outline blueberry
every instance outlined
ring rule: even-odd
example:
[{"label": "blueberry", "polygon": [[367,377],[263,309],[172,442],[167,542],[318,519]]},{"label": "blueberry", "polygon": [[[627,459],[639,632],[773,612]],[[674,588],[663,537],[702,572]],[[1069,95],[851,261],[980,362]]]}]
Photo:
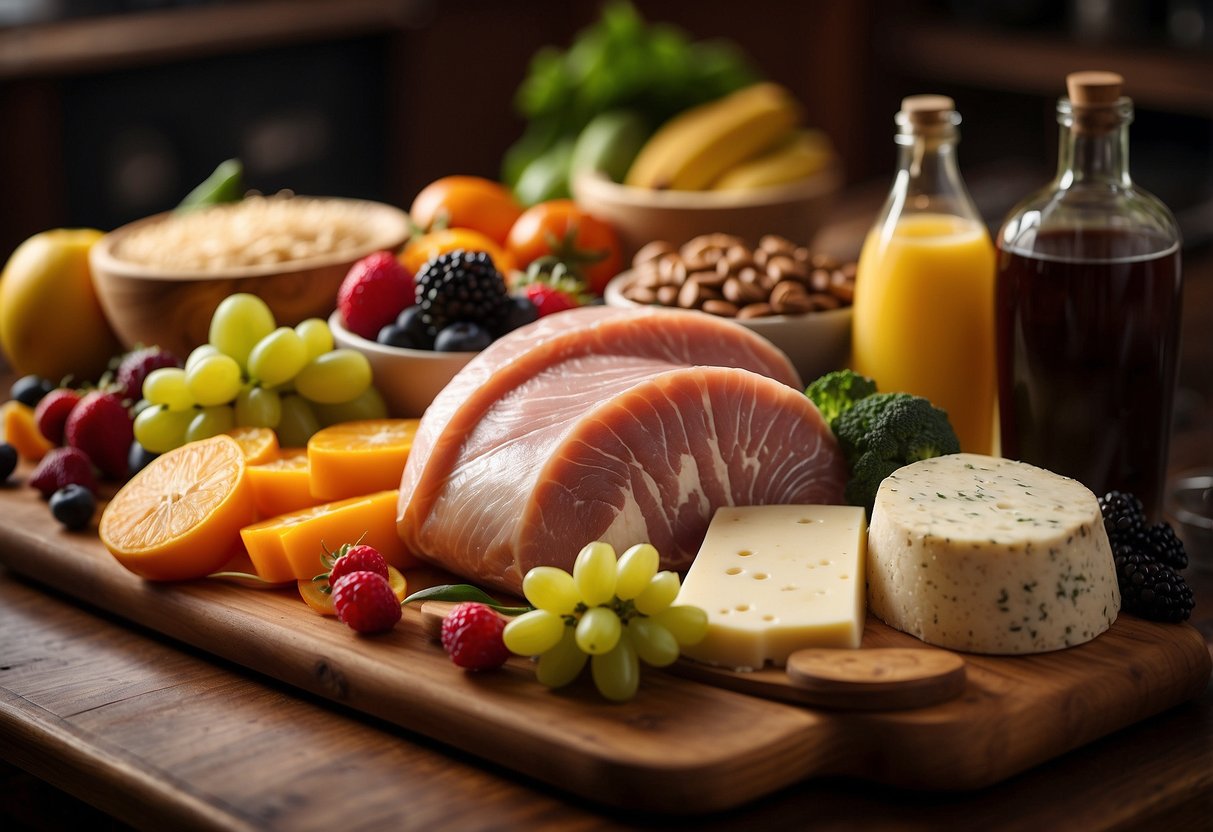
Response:
[{"label": "blueberry", "polygon": [[475,323],[465,322],[456,322],[445,327],[437,334],[434,344],[434,350],[443,352],[478,351],[484,349],[492,343],[492,337],[488,331]]},{"label": "blueberry", "polygon": [[413,335],[393,322],[381,328],[376,339],[378,343],[398,348],[415,349],[425,348],[419,344]]},{"label": "blueberry", "polygon": [[501,324],[497,329],[498,337],[537,320],[539,316],[537,307],[525,296],[511,296],[510,303],[506,315]]},{"label": "blueberry", "polygon": [[96,500],[92,493],[85,487],[75,484],[69,484],[54,492],[50,498],[49,504],[53,517],[68,529],[73,531],[83,529],[90,523],[96,508]]},{"label": "blueberry", "polygon": [[6,481],[15,469],[18,459],[18,455],[14,447],[7,443],[0,443],[0,482]]},{"label": "blueberry", "polygon": [[11,387],[10,397],[30,407],[34,407],[45,395],[55,389],[56,385],[49,380],[36,375],[26,375],[16,380]]},{"label": "blueberry", "polygon": [[425,331],[425,325],[422,320],[421,311],[417,305],[407,307],[401,311],[397,317],[395,322],[398,327],[415,335]]},{"label": "blueberry", "polygon": [[149,451],[138,442],[134,441],[131,445],[128,455],[128,467],[129,475],[132,476],[143,468],[159,455]]}]

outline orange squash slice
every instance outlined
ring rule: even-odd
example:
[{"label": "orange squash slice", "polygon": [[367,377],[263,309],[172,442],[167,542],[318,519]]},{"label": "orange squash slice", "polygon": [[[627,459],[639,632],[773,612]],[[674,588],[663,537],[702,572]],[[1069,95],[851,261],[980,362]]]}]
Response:
[{"label": "orange squash slice", "polygon": [[312,496],[310,490],[308,458],[306,448],[279,448],[268,460],[248,466],[247,474],[252,492],[252,498],[260,517],[270,518],[318,505],[323,501]]},{"label": "orange squash slice", "polygon": [[33,409],[18,401],[12,400],[0,405],[0,421],[2,421],[4,441],[11,445],[17,452],[20,458],[34,462],[41,460],[54,446],[40,431],[35,420]]},{"label": "orange squash slice", "polygon": [[399,487],[403,470],[419,424],[418,419],[381,419],[341,423],[318,431],[307,443],[311,494],[319,499],[334,500]]}]

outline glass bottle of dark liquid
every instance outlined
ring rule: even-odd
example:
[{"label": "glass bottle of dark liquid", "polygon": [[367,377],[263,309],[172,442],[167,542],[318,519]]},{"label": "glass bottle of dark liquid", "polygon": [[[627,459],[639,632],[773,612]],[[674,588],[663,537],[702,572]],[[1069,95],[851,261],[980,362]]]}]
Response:
[{"label": "glass bottle of dark liquid", "polygon": [[1016,207],[1003,225],[997,239],[996,324],[1002,454],[1078,479],[1099,494],[1115,488],[1137,494],[1155,518],[1161,507],[1176,370],[1181,291],[1179,231],[1172,215],[1160,201],[1131,182],[1128,165],[1128,126],[1132,119],[1132,102],[1120,94],[1122,79],[1113,73],[1082,72],[1067,77],[1069,97],[1059,100],[1060,148],[1057,178]]}]

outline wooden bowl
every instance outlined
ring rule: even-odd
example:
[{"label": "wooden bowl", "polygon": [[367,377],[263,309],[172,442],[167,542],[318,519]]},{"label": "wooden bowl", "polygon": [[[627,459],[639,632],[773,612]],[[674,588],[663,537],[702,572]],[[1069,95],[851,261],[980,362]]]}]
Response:
[{"label": "wooden bowl", "polygon": [[796,241],[808,242],[823,223],[843,182],[839,168],[832,166],[811,177],[788,185],[745,191],[664,191],[630,187],[613,182],[598,174],[585,174],[574,179],[572,190],[579,205],[593,215],[612,224],[619,235],[626,261],[644,245],[653,240],[689,240],[702,234],[719,232],[737,235],[753,245],[765,234],[777,234]]},{"label": "wooden bowl", "polygon": [[362,212],[361,227],[371,230],[365,244],[344,251],[272,264],[214,270],[168,270],[124,260],[118,254],[121,242],[135,230],[171,219],[172,212],[152,216],[121,227],[104,236],[91,250],[90,262],[95,289],[109,323],[125,347],[156,344],[184,358],[195,347],[207,341],[210,318],[218,304],[231,293],[248,292],[265,299],[280,325],[293,325],[309,317],[325,318],[335,306],[337,289],[353,263],[374,251],[398,249],[408,238],[409,228],[407,214],[394,206],[362,200],[323,198],[348,210]]}]

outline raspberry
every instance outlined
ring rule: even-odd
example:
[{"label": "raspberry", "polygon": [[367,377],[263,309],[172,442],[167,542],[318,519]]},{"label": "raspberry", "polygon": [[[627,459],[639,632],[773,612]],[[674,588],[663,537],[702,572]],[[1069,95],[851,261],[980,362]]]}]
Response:
[{"label": "raspberry", "polygon": [[155,369],[183,366],[181,361],[173,353],[155,346],[134,350],[122,356],[116,371],[113,391],[122,399],[133,403],[141,398],[143,383],[147,376]]},{"label": "raspberry", "polygon": [[51,442],[58,445],[63,443],[65,425],[68,417],[80,400],[81,396],[77,391],[69,388],[59,388],[44,396],[38,403],[34,411],[34,418],[40,432]]},{"label": "raspberry", "polygon": [[346,328],[364,338],[375,340],[381,329],[394,321],[398,314],[414,302],[414,285],[411,276],[391,254],[385,251],[368,255],[353,265],[338,290],[337,305]]},{"label": "raspberry", "polygon": [[90,459],[85,453],[75,447],[59,447],[51,450],[44,456],[30,476],[29,484],[41,492],[43,498],[49,498],[53,493],[70,484],[79,485],[95,493],[97,488]]},{"label": "raspberry", "polygon": [[66,422],[64,435],[68,445],[82,450],[101,471],[104,476],[115,479],[125,479],[128,472],[128,458],[131,444],[134,440],[131,417],[118,395],[101,391],[94,391],[85,395],[71,412]]},{"label": "raspberry", "polygon": [[389,578],[387,562],[377,549],[369,545],[361,544],[347,548],[343,545],[344,554],[339,554],[333,564],[328,576],[330,584],[335,583],[339,578],[354,572],[371,572],[379,575],[386,580]]},{"label": "raspberry", "polygon": [[457,605],[443,620],[441,635],[443,647],[456,665],[471,670],[480,670],[500,667],[510,655],[502,636],[505,624],[501,617],[489,607],[482,603],[468,602]]},{"label": "raspberry", "polygon": [[434,335],[452,323],[459,322],[476,323],[491,331],[507,316],[511,304],[503,278],[486,252],[468,252],[460,249],[442,254],[428,261],[417,276],[415,293],[422,320],[428,332]]},{"label": "raspberry", "polygon": [[337,579],[332,586],[332,600],[338,619],[354,630],[361,633],[379,633],[392,629],[402,616],[401,607],[386,578],[374,572],[359,571],[349,573]]}]

